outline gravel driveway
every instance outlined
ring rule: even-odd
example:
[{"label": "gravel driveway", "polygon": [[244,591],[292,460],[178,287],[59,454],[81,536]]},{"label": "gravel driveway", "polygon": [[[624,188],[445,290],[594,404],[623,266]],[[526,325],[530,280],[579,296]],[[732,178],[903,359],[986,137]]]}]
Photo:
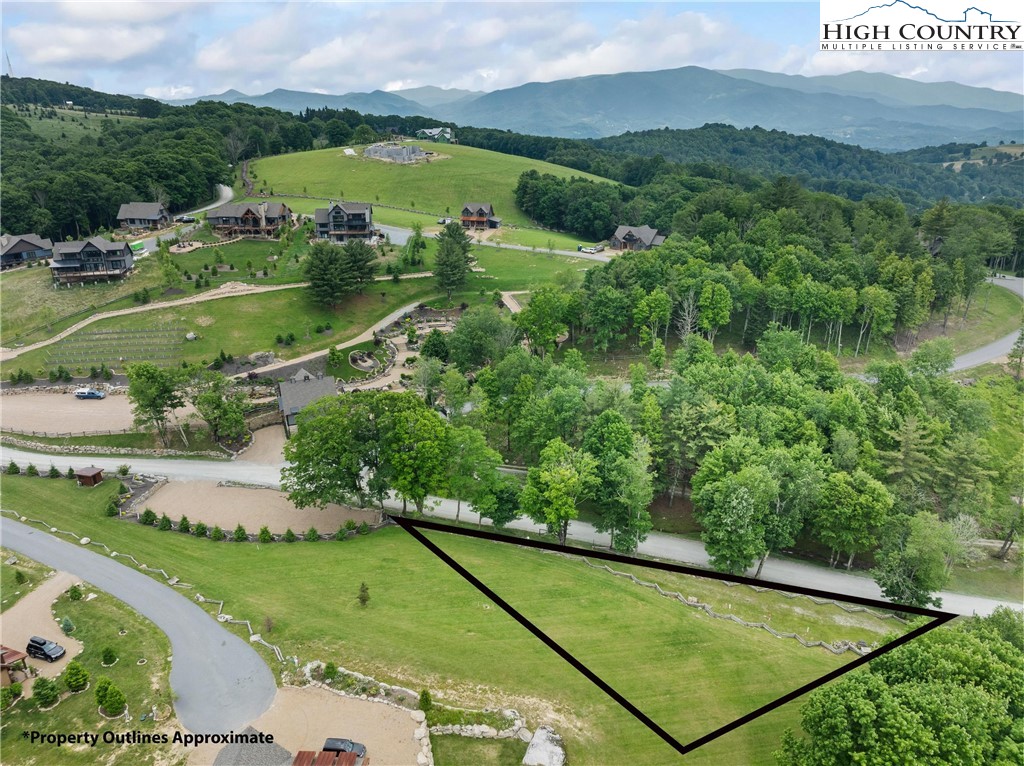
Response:
[{"label": "gravel driveway", "polygon": [[184,728],[197,733],[226,733],[240,730],[264,713],[272,704],[276,691],[275,677],[262,658],[243,640],[223,627],[185,595],[105,556],[56,538],[33,527],[2,517],[0,525],[4,546],[51,566],[69,572],[130,605],[164,631],[171,643],[173,655],[170,683],[176,695],[175,713]]},{"label": "gravel driveway", "polygon": [[[23,433],[42,432],[56,434],[79,434],[87,432],[133,430],[131,403],[126,395],[110,395],[103,399],[90,399],[80,400],[71,394],[33,392],[4,395],[2,399],[2,423],[4,428]],[[195,415],[194,409],[189,405],[174,412],[180,421]]]}]

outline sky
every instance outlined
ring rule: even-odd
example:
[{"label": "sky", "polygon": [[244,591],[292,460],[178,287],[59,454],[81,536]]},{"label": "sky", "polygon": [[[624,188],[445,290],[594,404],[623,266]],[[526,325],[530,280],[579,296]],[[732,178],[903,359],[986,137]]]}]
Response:
[{"label": "sky", "polygon": [[15,76],[64,81],[108,92],[172,99],[220,93],[232,88],[254,96],[278,88],[337,94],[429,86],[485,91],[593,74],[667,69],[692,65],[715,69],[750,68],[800,75],[836,74],[858,70],[882,72],[929,82],[948,81],[1024,93],[1024,53],[826,52],[818,51],[818,2],[506,2],[205,2],[198,0],[150,2],[128,1],[4,2],[0,43]]}]

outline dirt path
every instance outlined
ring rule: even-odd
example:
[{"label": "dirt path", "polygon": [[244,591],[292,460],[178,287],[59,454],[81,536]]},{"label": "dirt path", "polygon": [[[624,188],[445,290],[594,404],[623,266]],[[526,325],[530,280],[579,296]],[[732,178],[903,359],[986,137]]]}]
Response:
[{"label": "dirt path", "polygon": [[[8,647],[24,651],[30,637],[37,635],[56,642],[67,649],[65,656],[53,663],[31,658],[27,660],[29,665],[39,670],[41,677],[55,678],[62,673],[68,662],[82,652],[83,645],[72,637],[63,635],[51,611],[54,600],[74,584],[82,581],[75,576],[65,572],[57,572],[38,585],[34,591],[18,601],[14,606],[0,614],[0,643]],[[31,679],[23,681],[25,697],[31,696]]]},{"label": "dirt path", "polygon": [[200,521],[211,527],[218,525],[229,534],[240,523],[249,533],[257,533],[262,526],[267,526],[272,533],[282,534],[290,527],[299,537],[312,526],[323,534],[336,532],[349,518],[357,523],[376,524],[380,514],[371,510],[362,510],[331,504],[322,509],[313,508],[297,509],[288,499],[286,494],[277,490],[219,486],[213,481],[168,482],[147,499],[145,505],[159,515],[164,513],[176,522],[184,513],[192,523]]},{"label": "dirt path", "polygon": [[[33,392],[2,396],[0,400],[0,421],[4,429],[30,434],[34,432],[41,434],[63,435],[115,431],[134,431],[131,403],[126,395],[110,395],[101,400],[79,400],[71,394]],[[185,421],[197,415],[191,405],[175,411],[175,417],[180,421]]]},{"label": "dirt path", "polygon": [[[375,766],[409,766],[416,764],[420,746],[413,736],[417,726],[406,711],[382,704],[339,696],[322,688],[310,687],[301,688],[285,687],[278,690],[271,708],[251,725],[256,729],[273,735],[275,742],[294,754],[301,750],[318,752],[327,737],[349,738],[365,745],[370,759]],[[208,745],[196,749],[189,758],[189,766],[206,766],[213,762],[222,745]]]},{"label": "dirt path", "polygon": [[275,425],[259,429],[253,432],[253,445],[241,455],[240,459],[249,462],[273,465],[284,463],[283,448],[286,439],[283,427],[279,425]]}]

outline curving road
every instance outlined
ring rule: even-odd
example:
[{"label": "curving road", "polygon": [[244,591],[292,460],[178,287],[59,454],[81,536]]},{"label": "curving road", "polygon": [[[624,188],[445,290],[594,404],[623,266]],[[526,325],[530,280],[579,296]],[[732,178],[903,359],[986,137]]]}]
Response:
[{"label": "curving road", "polygon": [[[286,463],[267,465],[238,460],[231,462],[133,458],[130,463],[135,472],[161,475],[173,480],[224,480],[280,488],[280,472]],[[884,599],[877,585],[869,576],[841,570],[834,570],[800,561],[775,557],[767,560],[762,575],[765,581],[799,586],[876,599]],[[640,554],[710,569],[708,557],[700,541],[663,533],[652,533],[639,549]],[[997,606],[1009,606],[1020,610],[1024,604],[949,592],[940,592],[944,610],[960,614],[990,614]],[[575,520],[568,529],[571,540],[606,546],[610,545],[609,536],[597,532],[590,523]],[[25,452],[0,445],[0,465],[12,460],[22,465],[32,461],[45,465],[39,454]],[[428,514],[441,518],[454,519],[456,512],[456,502],[447,499],[428,498]],[[93,465],[112,471],[126,459],[95,457],[76,462],[78,468],[87,460]],[[520,519],[508,526],[514,529],[542,534],[545,528],[525,519]],[[69,466],[67,458],[54,458],[55,465],[64,472]],[[385,503],[389,509],[400,510],[402,503],[396,497]],[[463,508],[461,519],[477,522],[477,515]]]},{"label": "curving road", "polygon": [[270,708],[276,693],[275,677],[259,654],[240,638],[227,630],[201,608],[179,592],[125,565],[80,546],[65,542],[37,528],[0,516],[0,532],[4,546],[51,566],[71,573],[128,604],[157,625],[170,638],[173,654],[170,682],[176,696],[174,704],[178,720],[188,731],[213,734],[239,731]]},{"label": "curving road", "polygon": [[[1005,356],[1010,352],[1019,334],[1019,328],[1001,338],[980,348],[964,353],[955,359],[952,370],[961,370],[975,367]],[[997,277],[986,279],[991,283],[1009,290],[1024,300],[1024,279],[1015,277]]]}]

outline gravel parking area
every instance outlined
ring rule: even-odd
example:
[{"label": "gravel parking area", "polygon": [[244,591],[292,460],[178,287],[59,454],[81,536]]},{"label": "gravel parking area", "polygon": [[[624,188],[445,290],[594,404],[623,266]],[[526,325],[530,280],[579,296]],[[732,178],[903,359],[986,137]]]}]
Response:
[{"label": "gravel parking area", "polygon": [[176,522],[184,513],[192,523],[201,521],[211,527],[216,524],[229,533],[240,522],[249,533],[255,533],[264,525],[273,533],[282,534],[290,527],[298,536],[312,526],[322,533],[336,532],[349,518],[358,523],[376,524],[379,516],[375,511],[354,509],[337,505],[329,505],[322,510],[314,508],[298,509],[289,501],[285,493],[276,490],[218,486],[216,482],[206,481],[172,482],[159,488],[144,504],[158,515],[165,513]]},{"label": "gravel parking area", "polygon": [[[28,658],[27,663],[39,670],[42,677],[55,678],[61,674],[69,661],[81,653],[83,647],[79,641],[62,633],[51,611],[53,602],[72,585],[81,582],[80,578],[65,572],[58,572],[40,583],[33,592],[21,599],[9,609],[0,614],[0,644],[23,652],[30,637],[36,635],[55,641],[66,649],[66,654],[59,660],[52,663],[33,658]],[[31,679],[23,682],[25,697],[31,696]]]},{"label": "gravel parking area", "polygon": [[[382,704],[339,696],[324,689],[312,687],[299,688],[285,687],[278,690],[271,708],[252,724],[255,729],[273,735],[275,742],[294,754],[301,750],[318,751],[328,737],[347,738],[364,744],[374,766],[414,766],[421,748],[413,736],[417,727],[407,711]],[[222,745],[198,747],[189,758],[189,766],[206,766],[213,762]]]},{"label": "gravel parking area", "polygon": [[[70,394],[32,392],[0,396],[0,423],[4,429],[24,433],[77,434],[96,431],[119,431],[133,428],[133,418],[130,401],[126,395],[110,395],[100,400],[80,400]],[[195,414],[190,405],[175,412],[178,419],[185,419]]]}]

